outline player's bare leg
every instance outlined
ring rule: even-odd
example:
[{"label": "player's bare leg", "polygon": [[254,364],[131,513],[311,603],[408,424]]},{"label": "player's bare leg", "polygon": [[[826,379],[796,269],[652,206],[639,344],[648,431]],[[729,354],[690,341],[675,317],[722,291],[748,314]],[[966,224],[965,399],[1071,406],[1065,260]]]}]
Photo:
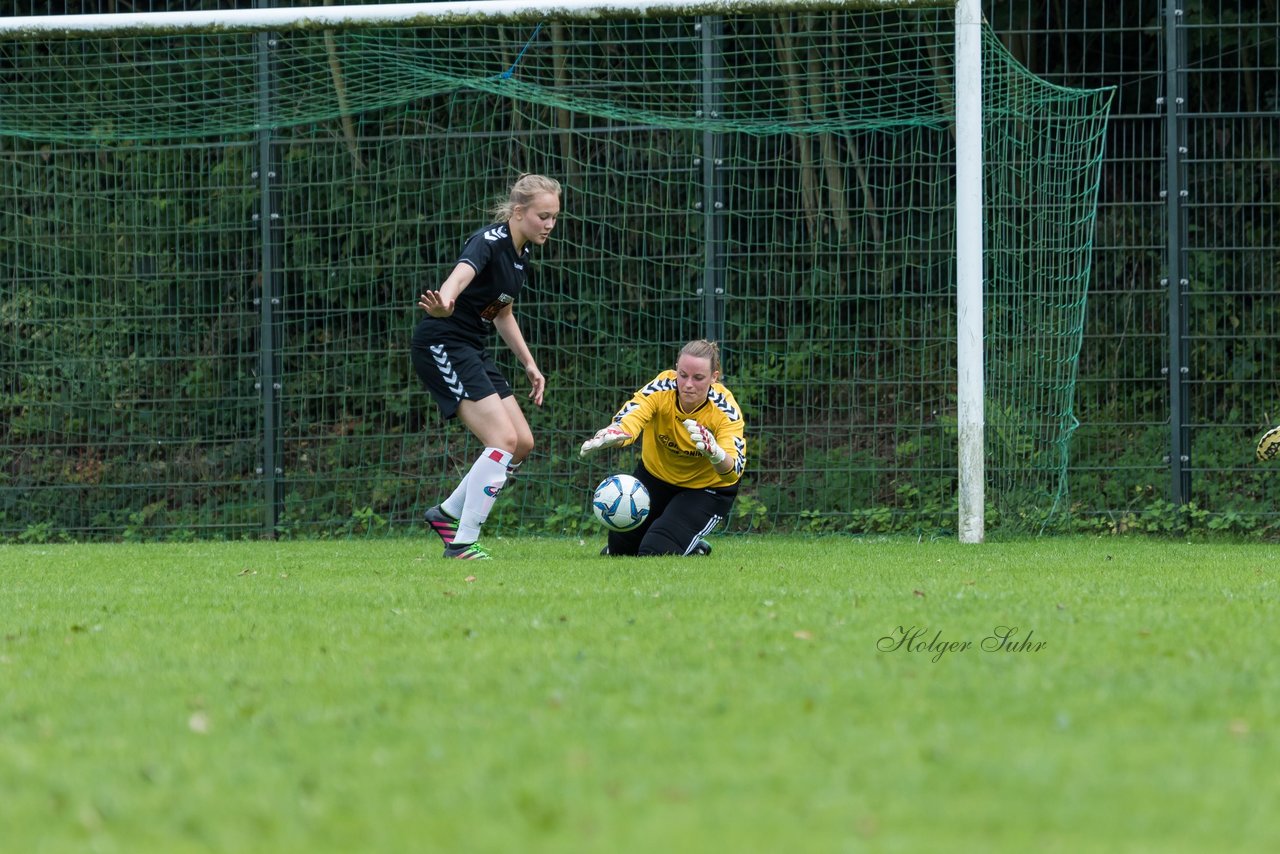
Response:
[{"label": "player's bare leg", "polygon": [[513,397],[504,399],[494,394],[476,401],[463,400],[458,409],[458,417],[485,447],[455,491],[442,506],[428,511],[428,522],[446,544],[444,557],[458,559],[487,559],[488,555],[477,543],[481,529],[507,480],[509,468],[519,453],[521,461],[533,448],[532,431]]}]

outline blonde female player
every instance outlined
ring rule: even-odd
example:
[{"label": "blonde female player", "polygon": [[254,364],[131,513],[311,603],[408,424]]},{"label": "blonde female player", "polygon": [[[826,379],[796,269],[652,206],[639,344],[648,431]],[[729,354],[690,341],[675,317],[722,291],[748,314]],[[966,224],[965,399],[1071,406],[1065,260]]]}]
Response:
[{"label": "blonde female player", "polygon": [[532,247],[545,244],[560,214],[561,186],[557,181],[537,174],[521,175],[494,211],[496,221],[474,232],[466,241],[455,267],[437,290],[423,290],[418,304],[427,314],[414,329],[411,352],[414,369],[446,420],[456,415],[484,448],[450,496],[425,512],[425,521],[444,541],[444,558],[476,560],[490,557],[478,543],[480,531],[505,483],[534,448],[533,433],[509,384],[496,366],[487,346],[495,330],[523,367],[531,388],[529,397],[536,406],[542,406],[546,381],[523,337],[513,307],[525,283]]},{"label": "blonde female player", "polygon": [[624,532],[610,532],[604,555],[708,555],[712,549],[704,537],[728,516],[747,460],[743,416],[730,390],[720,383],[721,365],[717,344],[695,339],[681,349],[674,370],[664,371],[635,393],[606,426],[581,445],[581,457],[606,448],[628,445],[642,436],[641,458],[633,474],[649,489],[650,514],[639,528]]}]

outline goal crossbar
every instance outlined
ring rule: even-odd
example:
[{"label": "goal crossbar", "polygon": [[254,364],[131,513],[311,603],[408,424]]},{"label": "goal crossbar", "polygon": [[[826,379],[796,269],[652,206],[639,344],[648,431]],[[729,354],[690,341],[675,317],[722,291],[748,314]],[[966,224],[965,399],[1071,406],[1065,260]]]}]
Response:
[{"label": "goal crossbar", "polygon": [[46,37],[52,34],[78,35],[131,32],[230,31],[259,31],[287,28],[294,30],[321,29],[347,25],[378,26],[474,22],[490,18],[510,20],[536,20],[566,16],[588,18],[742,14],[772,10],[823,11],[865,11],[922,8],[944,8],[956,5],[956,0],[742,0],[697,0],[681,3],[665,0],[554,0],[545,4],[520,0],[473,0],[466,2],[379,4],[160,12],[79,14],[0,18],[0,33],[8,37]]}]

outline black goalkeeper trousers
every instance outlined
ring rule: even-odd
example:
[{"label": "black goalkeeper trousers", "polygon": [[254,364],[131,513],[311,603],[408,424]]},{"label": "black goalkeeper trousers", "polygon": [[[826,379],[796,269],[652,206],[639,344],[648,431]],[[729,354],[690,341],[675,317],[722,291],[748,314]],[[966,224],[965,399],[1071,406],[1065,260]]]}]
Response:
[{"label": "black goalkeeper trousers", "polygon": [[632,531],[609,533],[608,542],[609,556],[689,555],[700,538],[708,534],[727,517],[737,493],[738,485],[708,488],[689,488],[675,485],[659,479],[639,463],[633,473],[646,487],[650,496],[650,514],[642,525]]}]

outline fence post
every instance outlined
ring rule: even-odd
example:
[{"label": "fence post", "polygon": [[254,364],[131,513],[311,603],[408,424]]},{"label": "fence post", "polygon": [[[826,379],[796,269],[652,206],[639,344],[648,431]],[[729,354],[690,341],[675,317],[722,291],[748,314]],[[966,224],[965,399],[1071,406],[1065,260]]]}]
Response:
[{"label": "fence post", "polygon": [[[720,133],[708,128],[703,133],[701,165],[702,195],[701,207],[704,221],[704,268],[699,291],[702,295],[704,338],[723,343],[725,290],[723,225],[725,206],[723,187],[723,164]],[[714,121],[720,117],[722,95],[720,82],[723,63],[720,48],[722,21],[717,17],[703,17],[699,23],[702,51],[702,111],[704,120]]]},{"label": "fence post", "polygon": [[1182,0],[1166,0],[1164,19],[1164,45],[1165,175],[1164,188],[1161,193],[1165,212],[1165,277],[1162,282],[1167,294],[1168,365],[1166,369],[1169,391],[1170,429],[1169,461],[1171,482],[1170,501],[1180,507],[1189,500],[1191,492],[1188,388],[1186,296],[1189,284],[1183,240],[1186,229],[1185,203],[1188,195],[1185,164],[1187,152],[1184,114],[1186,110],[1186,50],[1182,27],[1183,17]]},{"label": "fence post", "polygon": [[282,385],[277,337],[280,298],[277,285],[280,220],[278,189],[278,166],[274,159],[271,126],[271,53],[278,42],[275,33],[260,33],[256,41],[258,86],[257,164],[253,176],[258,186],[258,209],[255,215],[260,241],[259,288],[259,313],[260,321],[258,386],[262,408],[262,460],[259,472],[263,483],[264,536],[274,538],[283,505],[283,442],[280,430]]}]

